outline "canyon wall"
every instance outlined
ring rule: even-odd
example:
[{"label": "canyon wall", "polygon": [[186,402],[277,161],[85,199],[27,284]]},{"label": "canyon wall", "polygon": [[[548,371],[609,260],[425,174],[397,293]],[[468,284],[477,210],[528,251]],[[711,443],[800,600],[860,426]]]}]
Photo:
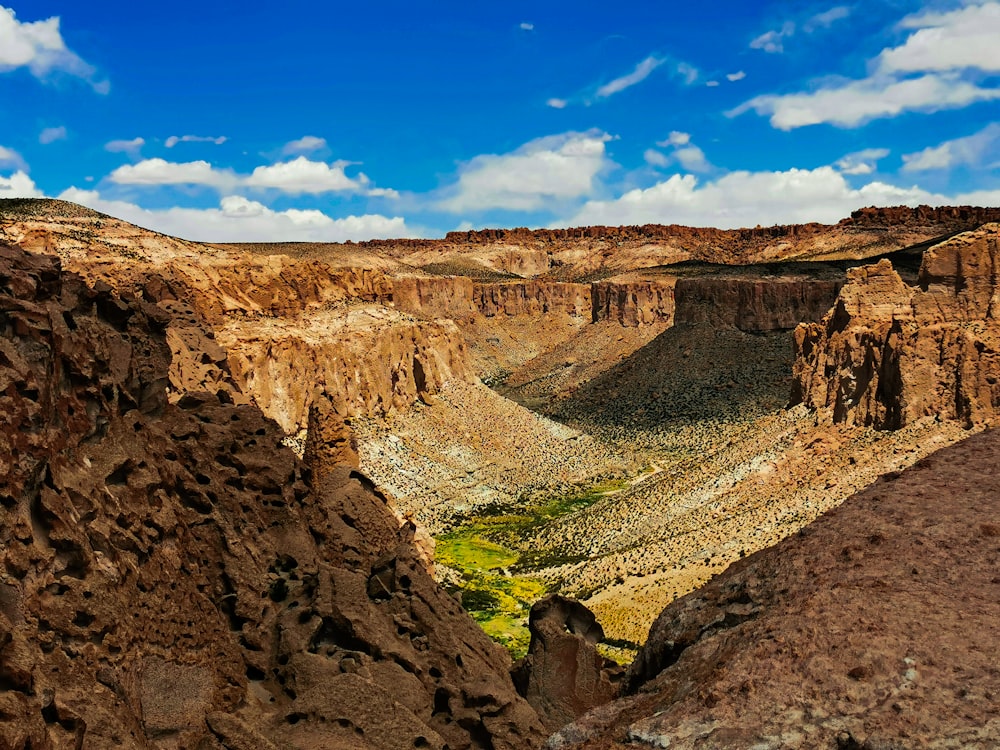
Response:
[{"label": "canyon wall", "polygon": [[502,315],[510,316],[525,315],[563,314],[578,318],[590,318],[592,305],[590,286],[583,284],[533,281],[495,284],[474,284],[474,302],[480,313],[487,317]]},{"label": "canyon wall", "polygon": [[677,279],[675,291],[675,324],[708,323],[715,326],[732,326],[747,332],[763,332],[792,329],[799,323],[818,320],[830,309],[844,281],[797,278],[740,278],[708,275],[697,277],[684,277]]},{"label": "canyon wall", "polygon": [[801,326],[795,331],[794,401],[802,401],[828,420],[893,429],[925,416],[960,420],[969,426],[994,419],[1000,404],[1000,282],[998,278],[1000,224],[990,224],[940,244],[925,252],[917,287],[906,286],[886,259],[874,266],[853,269],[834,307],[821,322]]},{"label": "canyon wall", "polygon": [[534,711],[516,693],[509,675],[510,659],[430,577],[412,543],[413,528],[400,525],[366,478],[348,466],[327,468],[320,483],[281,443],[284,433],[257,410],[202,391],[167,401],[169,316],[161,307],[86,286],[78,277],[60,272],[59,261],[0,246],[0,616],[0,748],[226,748],[345,747],[373,750],[488,747],[504,750],[539,747],[545,733]]},{"label": "canyon wall", "polygon": [[615,321],[625,327],[637,327],[662,322],[670,323],[674,320],[675,294],[673,279],[664,281],[596,282],[591,285],[592,297],[592,322]]}]

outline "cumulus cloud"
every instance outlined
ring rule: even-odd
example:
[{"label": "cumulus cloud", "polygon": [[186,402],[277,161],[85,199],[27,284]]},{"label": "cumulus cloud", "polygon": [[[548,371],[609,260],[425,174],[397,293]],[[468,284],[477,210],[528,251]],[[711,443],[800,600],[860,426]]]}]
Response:
[{"label": "cumulus cloud", "polygon": [[347,176],[343,169],[352,162],[338,161],[331,164],[309,160],[304,155],[293,160],[272,165],[257,167],[244,182],[247,187],[272,188],[292,194],[335,192],[351,191],[360,192],[364,190],[368,180],[363,174],[356,180]]},{"label": "cumulus cloud", "polygon": [[730,82],[736,82],[742,80],[746,77],[746,73],[741,70],[736,72],[725,75]]},{"label": "cumulus cloud", "polygon": [[39,190],[31,178],[23,170],[19,170],[7,177],[0,175],[0,198],[30,198],[43,197],[43,193]]},{"label": "cumulus cloud", "polygon": [[1000,89],[987,89],[961,80],[954,74],[930,74],[903,80],[878,77],[825,86],[814,92],[784,95],[764,95],[756,97],[725,114],[729,116],[737,116],[749,110],[769,116],[771,125],[783,131],[815,124],[827,123],[843,127],[856,127],[874,119],[895,116],[907,111],[933,112],[948,109],[962,108],[976,102],[1000,99]]},{"label": "cumulus cloud", "polygon": [[235,187],[239,182],[239,177],[229,170],[218,170],[205,160],[182,163],[169,162],[161,158],[145,159],[133,165],[125,165],[116,169],[109,175],[109,179],[117,184],[150,186],[161,185],[204,185],[222,189]]},{"label": "cumulus cloud", "polygon": [[129,140],[113,140],[105,144],[105,150],[115,153],[125,153],[134,158],[138,156],[140,150],[145,144],[144,138],[139,137]]},{"label": "cumulus cloud", "polygon": [[22,22],[18,20],[14,11],[0,5],[0,73],[25,67],[36,77],[43,78],[56,71],[86,80],[98,93],[107,93],[109,88],[108,82],[95,80],[96,69],[68,48],[62,36],[58,17],[32,22]]},{"label": "cumulus cloud", "polygon": [[661,152],[654,149],[647,149],[643,156],[645,161],[652,166],[662,168],[669,166],[671,163],[671,159]]},{"label": "cumulus cloud", "polygon": [[972,5],[947,13],[922,13],[903,20],[901,27],[916,30],[901,46],[884,50],[877,59],[878,68],[885,73],[909,73],[921,71],[948,71],[962,69],[976,69],[989,72],[1000,72],[1000,3],[990,2],[979,5]]},{"label": "cumulus cloud", "polygon": [[327,149],[329,145],[324,138],[308,135],[299,139],[291,141],[282,148],[282,153],[286,155],[310,153]]},{"label": "cumulus cloud", "polygon": [[599,173],[610,165],[604,146],[612,137],[600,131],[573,132],[536,139],[509,153],[480,155],[460,166],[457,184],[446,190],[447,197],[438,202],[438,208],[454,213],[493,209],[536,210],[555,202],[587,196],[593,193]]},{"label": "cumulus cloud", "polygon": [[523,22],[519,24],[519,29],[526,31],[533,31],[535,27],[533,23]]},{"label": "cumulus cloud", "polygon": [[632,72],[613,80],[597,89],[596,95],[600,98],[606,98],[633,86],[643,81],[658,67],[663,64],[664,60],[653,56],[649,56],[639,63]]},{"label": "cumulus cloud", "polygon": [[27,171],[27,165],[20,153],[12,149],[0,145],[0,167],[16,168],[23,171]]},{"label": "cumulus cloud", "polygon": [[889,155],[890,150],[882,148],[870,148],[848,154],[836,161],[834,165],[841,173],[851,175],[864,175],[873,173],[876,169],[878,161]]},{"label": "cumulus cloud", "polygon": [[972,135],[943,142],[936,146],[903,156],[903,171],[922,171],[938,169],[948,169],[955,166],[964,165],[981,168],[994,168],[998,166],[995,162],[1000,150],[1000,123],[991,123],[983,129]]},{"label": "cumulus cloud", "polygon": [[546,105],[552,108],[559,109],[563,109],[569,104],[568,100],[554,97],[547,100]]},{"label": "cumulus cloud", "polygon": [[[756,97],[726,114],[736,116],[751,110],[769,117],[772,126],[785,130],[821,123],[827,123],[843,127],[856,127],[876,118],[893,117],[908,111],[929,112],[966,107],[974,103],[1000,99],[1000,88],[982,87],[975,77],[1000,72],[1000,6],[997,2],[967,4],[960,9],[944,13],[926,12],[905,18],[899,27],[913,31],[901,45],[883,50],[870,64],[870,76],[856,80],[827,80],[812,91],[782,95],[770,94]],[[831,17],[830,12],[812,18],[828,23],[844,15],[844,11]]]},{"label": "cumulus cloud", "polygon": [[[679,164],[685,170],[691,172],[706,172],[712,170],[712,166],[701,149],[692,143],[690,134],[682,131],[672,131],[666,139],[657,142],[656,145],[662,148],[671,148],[672,152],[669,156],[650,150],[646,152],[646,162],[656,166],[663,167],[675,162]],[[652,162],[648,157],[651,151],[655,155]]]},{"label": "cumulus cloud", "polygon": [[162,233],[204,242],[277,241],[308,241],[329,242],[415,236],[402,217],[387,217],[376,213],[335,219],[317,210],[297,210],[275,211],[260,203],[240,196],[229,196],[222,198],[218,207],[206,209],[174,208],[159,210],[147,210],[129,202],[104,199],[97,191],[84,190],[73,187],[63,192],[59,197]]},{"label": "cumulus cloud", "polygon": [[65,126],[43,128],[38,137],[39,144],[47,145],[59,140],[64,140],[69,136]]},{"label": "cumulus cloud", "polygon": [[180,143],[211,143],[217,145],[223,145],[228,139],[224,136],[215,137],[188,135],[181,136],[171,136],[166,139],[165,144],[166,148],[173,148]]},{"label": "cumulus cloud", "polygon": [[917,187],[902,188],[881,182],[872,182],[857,189],[852,188],[841,173],[829,165],[815,169],[793,169],[775,172],[734,172],[714,180],[701,183],[694,175],[675,175],[649,188],[631,190],[615,200],[587,202],[574,216],[558,225],[563,226],[669,223],[730,228],[817,221],[834,223],[858,208],[869,205],[905,205],[961,203],[975,199],[979,205],[989,205],[1000,196],[1000,191],[949,197],[933,194]]}]

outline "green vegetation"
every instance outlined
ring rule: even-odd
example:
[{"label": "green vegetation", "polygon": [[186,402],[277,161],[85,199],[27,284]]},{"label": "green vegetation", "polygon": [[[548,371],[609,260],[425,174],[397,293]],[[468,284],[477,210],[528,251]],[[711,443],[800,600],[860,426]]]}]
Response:
[{"label": "green vegetation", "polygon": [[453,589],[461,592],[463,605],[491,638],[510,650],[515,659],[526,654],[530,638],[527,627],[527,617],[532,603],[550,591],[553,585],[537,575],[538,571],[551,567],[581,561],[586,557],[553,550],[530,547],[524,540],[541,527],[563,516],[584,510],[603,496],[622,487],[622,482],[594,486],[581,493],[551,499],[519,510],[516,515],[502,509],[469,519],[460,527],[437,538],[436,562],[460,572],[461,580]]}]

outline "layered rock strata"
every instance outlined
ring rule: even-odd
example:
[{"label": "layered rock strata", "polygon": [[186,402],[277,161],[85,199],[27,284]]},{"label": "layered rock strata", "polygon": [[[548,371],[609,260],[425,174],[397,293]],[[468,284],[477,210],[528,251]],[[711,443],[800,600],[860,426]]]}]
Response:
[{"label": "layered rock strata", "polygon": [[538,746],[544,733],[533,710],[517,695],[509,678],[509,659],[429,577],[408,536],[364,477],[348,466],[325,466],[320,482],[281,444],[283,432],[253,407],[232,405],[224,394],[187,393],[172,404],[167,397],[170,318],[160,307],[88,287],[78,278],[61,272],[57,261],[2,246],[0,253],[0,719],[0,746],[12,748],[379,748],[521,748]]},{"label": "layered rock strata", "polygon": [[823,419],[893,429],[925,416],[962,420],[967,426],[993,420],[1000,405],[1000,312],[998,275],[1000,224],[990,224],[940,244],[926,251],[916,287],[906,286],[887,260],[851,271],[834,307],[821,322],[802,326],[795,331],[794,401],[800,401],[817,410]]},{"label": "layered rock strata", "polygon": [[793,278],[730,278],[713,276],[678,279],[675,288],[675,324],[707,323],[716,326],[731,326],[747,332],[763,332],[794,329],[799,323],[817,321],[829,310],[844,282],[840,280]]}]

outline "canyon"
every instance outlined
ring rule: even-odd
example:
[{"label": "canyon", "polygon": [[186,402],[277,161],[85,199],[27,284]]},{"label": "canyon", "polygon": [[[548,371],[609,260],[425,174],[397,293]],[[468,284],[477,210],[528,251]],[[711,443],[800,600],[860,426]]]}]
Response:
[{"label": "canyon", "polygon": [[[929,651],[892,652],[911,598],[953,613],[928,639],[959,639],[962,590],[953,570],[989,559],[996,513],[987,493],[929,472],[943,448],[981,473],[1000,396],[994,304],[1000,210],[966,207],[865,209],[838,223],[725,231],[671,226],[463,232],[438,240],[210,245],[165,237],[68,203],[0,201],[4,327],[4,577],[0,595],[0,713],[18,729],[0,735],[9,746],[180,747],[539,747],[573,747],[745,745],[755,738],[775,746],[855,746],[903,731],[875,699],[902,658],[934,672]],[[828,602],[815,580],[853,588],[882,567],[902,570],[915,558],[914,543],[871,543],[866,522],[892,541],[926,523],[927,504],[886,498],[922,485],[959,488],[979,505],[951,498],[941,539],[954,546],[966,525],[979,535],[962,560],[927,558],[927,578],[891,577],[898,594],[875,625],[886,638],[845,664],[837,698],[811,692],[809,707],[855,701],[850,722],[803,715],[788,680],[807,644],[789,635],[856,618],[872,594]],[[996,736],[987,707],[973,696],[977,730],[926,720],[914,738]],[[741,642],[794,644],[765,654],[761,664],[722,669]],[[946,713],[948,682],[920,683],[920,699]],[[976,626],[988,640],[995,599],[978,603]],[[805,624],[787,613],[797,598],[814,602]],[[765,688],[761,676],[768,663],[783,677]],[[583,601],[558,598],[531,606],[547,590]],[[468,612],[519,658],[490,641]],[[578,680],[559,681],[570,662]],[[607,657],[633,663],[626,674]],[[972,696],[995,689],[976,681]]]}]

